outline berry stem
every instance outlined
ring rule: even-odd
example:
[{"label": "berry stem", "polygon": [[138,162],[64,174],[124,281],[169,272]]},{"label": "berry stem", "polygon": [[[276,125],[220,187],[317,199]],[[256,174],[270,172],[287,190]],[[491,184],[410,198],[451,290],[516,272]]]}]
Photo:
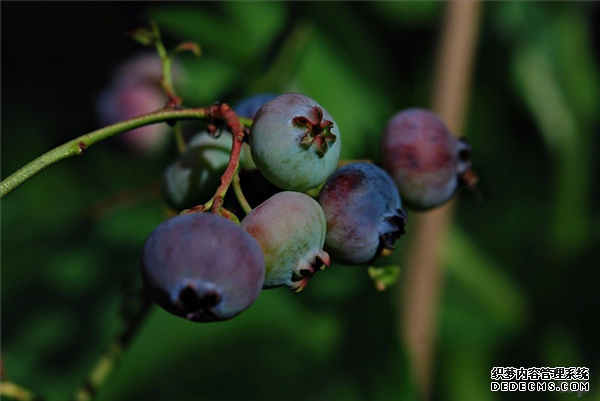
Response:
[{"label": "berry stem", "polygon": [[173,87],[172,75],[171,71],[172,63],[172,58],[167,51],[162,41],[160,30],[157,23],[155,21],[151,21],[150,23],[154,37],[154,43],[157,51],[161,59],[162,64],[162,68],[160,80],[162,88],[168,97],[167,107],[179,107],[182,103],[181,98],[176,93]]},{"label": "berry stem", "polygon": [[218,214],[223,204],[224,197],[234,177],[237,173],[239,165],[239,159],[245,134],[244,127],[235,113],[226,103],[220,105],[211,107],[211,116],[223,119],[232,135],[233,144],[228,165],[225,171],[221,177],[221,183],[215,194],[211,210],[212,213]]},{"label": "berry stem", "polygon": [[253,120],[248,118],[240,117],[238,117],[242,125],[247,128],[250,128],[253,122]]},{"label": "berry stem", "polygon": [[221,207],[220,211],[219,209],[219,214],[224,217],[233,222],[239,225],[240,223],[239,219],[236,215],[225,208],[223,207]]},{"label": "berry stem", "polygon": [[[155,21],[151,21],[150,23],[154,37],[154,43],[158,54],[161,60],[161,69],[160,84],[168,99],[166,107],[171,108],[179,108],[182,104],[182,100],[176,93],[173,85],[172,68],[173,56],[169,53],[168,53],[162,41],[161,33],[157,23]],[[180,122],[175,122],[173,128],[178,150],[181,155],[185,152],[186,146],[183,136]]]},{"label": "berry stem", "polygon": [[[208,120],[217,119],[223,120],[226,124],[228,129],[232,134],[232,148],[228,165],[220,180],[220,184],[212,198],[203,205],[198,205],[180,212],[185,213],[205,212],[208,210],[215,214],[221,215],[231,220],[236,221],[231,217],[235,217],[232,213],[222,208],[227,191],[237,175],[239,164],[239,159],[245,135],[246,135],[243,122],[227,104],[214,105],[206,108]],[[239,199],[245,199],[239,188],[240,196],[235,188],[237,184],[234,184],[234,190]],[[243,201],[239,201],[244,209]]]},{"label": "berry stem", "polygon": [[252,208],[246,199],[241,188],[239,174],[239,169],[235,175],[232,183],[234,192],[239,203],[244,213],[249,214],[252,210]]},{"label": "berry stem", "polygon": [[173,129],[175,136],[176,141],[179,154],[183,154],[184,153],[186,149],[186,145],[183,134],[181,124],[180,122],[175,122],[174,126],[173,124]]}]

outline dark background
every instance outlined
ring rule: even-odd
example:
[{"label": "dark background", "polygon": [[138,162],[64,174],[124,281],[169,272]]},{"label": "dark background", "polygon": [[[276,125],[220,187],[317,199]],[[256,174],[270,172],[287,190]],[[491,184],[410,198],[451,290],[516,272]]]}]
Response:
[{"label": "dark background", "polygon": [[[485,2],[483,8],[465,133],[473,147],[483,201],[468,193],[461,194],[449,238],[450,250],[445,261],[433,390],[433,399],[573,399],[575,394],[490,393],[490,369],[495,366],[589,366],[591,398],[597,397],[600,384],[598,343],[600,232],[600,148],[599,5],[591,2]],[[378,160],[378,138],[388,119],[401,108],[429,105],[443,3],[416,2],[252,3],[65,2],[53,3],[2,2],[2,178],[59,144],[99,127],[94,102],[120,63],[143,48],[123,34],[153,18],[161,25],[168,46],[191,38],[203,46],[202,58],[181,57],[191,83],[179,89],[186,106],[205,106],[217,100],[232,102],[257,91],[300,91],[318,100],[336,119],[344,136],[343,157]],[[72,394],[122,323],[118,309],[128,291],[139,287],[139,252],[146,235],[167,216],[165,204],[150,190],[175,155],[174,144],[152,155],[132,155],[110,144],[97,144],[82,157],[61,162],[31,180],[2,201],[2,360],[9,379],[51,399],[64,399]],[[237,318],[220,324],[194,325],[154,308],[121,362],[99,393],[99,400],[252,399],[381,400],[416,398],[399,332],[399,283],[383,294],[375,291],[364,269],[334,266],[314,278],[300,295],[281,289],[263,292],[254,306]],[[269,75],[274,59],[291,44],[295,62],[287,70]],[[403,258],[410,243],[410,224],[393,259],[407,270]],[[137,194],[128,203],[110,201],[126,190]],[[308,39],[286,42],[296,29]]]}]

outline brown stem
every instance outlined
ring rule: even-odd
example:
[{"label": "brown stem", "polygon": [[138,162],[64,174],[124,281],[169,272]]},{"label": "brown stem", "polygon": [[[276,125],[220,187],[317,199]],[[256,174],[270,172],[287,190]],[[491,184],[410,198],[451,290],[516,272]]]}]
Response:
[{"label": "brown stem", "polygon": [[212,117],[223,119],[232,135],[233,144],[228,165],[225,171],[221,177],[221,183],[216,192],[212,206],[211,212],[218,214],[223,204],[224,197],[238,169],[241,151],[245,134],[244,128],[234,111],[226,104],[212,106],[209,113]]},{"label": "brown stem", "polygon": [[[438,305],[442,286],[441,260],[444,250],[445,241],[452,219],[454,201],[430,212],[414,215],[412,222],[412,245],[407,258],[402,303],[402,335],[409,352],[413,371],[423,399],[427,401],[431,396],[432,370]],[[448,2],[441,37],[441,42],[437,62],[432,107],[441,117],[454,134],[460,136],[462,129],[469,90],[473,58],[477,35],[477,28],[481,4],[477,0],[467,2]]]}]

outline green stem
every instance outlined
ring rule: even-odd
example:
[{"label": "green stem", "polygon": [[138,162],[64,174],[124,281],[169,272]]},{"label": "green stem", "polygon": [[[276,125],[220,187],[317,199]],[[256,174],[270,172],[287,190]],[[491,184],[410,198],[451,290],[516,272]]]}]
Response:
[{"label": "green stem", "polygon": [[252,208],[246,199],[241,188],[239,174],[239,170],[234,176],[232,184],[234,192],[239,203],[245,213],[248,214],[252,211]]},{"label": "green stem", "polygon": [[2,398],[6,397],[12,399],[22,401],[40,401],[44,399],[29,390],[12,382],[8,381],[2,381],[0,388],[0,394]]},{"label": "green stem", "polygon": [[238,225],[240,224],[239,218],[234,214],[228,210],[226,208],[222,207],[219,212],[220,215],[226,218],[231,221],[232,221]]},{"label": "green stem", "polygon": [[195,119],[205,119],[209,117],[215,105],[207,108],[183,109],[175,109],[167,108],[114,124],[78,137],[42,155],[26,165],[2,181],[0,185],[0,198],[4,197],[26,181],[45,169],[61,160],[76,156],[82,155],[86,149],[98,142],[127,131],[143,126],[161,122],[165,122],[174,120]]},{"label": "green stem", "polygon": [[156,22],[152,21],[150,23],[155,39],[155,46],[162,63],[162,67],[160,80],[162,88],[168,97],[168,107],[179,107],[182,103],[181,99],[177,95],[173,87],[172,73],[172,58],[167,51],[162,41],[160,30]]},{"label": "green stem", "polygon": [[203,213],[210,209],[211,213],[221,215],[229,219],[232,213],[222,208],[225,196],[234,179],[237,175],[239,164],[239,160],[246,131],[245,132],[243,122],[227,104],[212,106],[212,113],[225,121],[228,129],[232,134],[233,143],[227,168],[220,178],[220,184],[212,198],[204,204],[199,205],[182,211],[181,214],[192,213]]},{"label": "green stem", "polygon": [[184,153],[186,149],[186,145],[181,125],[178,121],[173,125],[173,129],[175,136],[176,142],[179,153],[182,154]]},{"label": "green stem", "polygon": [[253,119],[246,118],[240,117],[239,118],[239,119],[243,126],[247,128],[250,128],[253,122]]}]

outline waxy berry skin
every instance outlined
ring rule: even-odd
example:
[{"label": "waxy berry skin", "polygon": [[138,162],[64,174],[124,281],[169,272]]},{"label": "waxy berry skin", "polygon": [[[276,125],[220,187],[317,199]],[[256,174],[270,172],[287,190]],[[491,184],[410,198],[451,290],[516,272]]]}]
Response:
[{"label": "waxy berry skin", "polygon": [[250,130],[249,141],[253,159],[262,174],[275,185],[286,190],[303,191],[316,187],[326,180],[335,170],[340,156],[341,140],[339,129],[330,114],[314,100],[304,95],[293,93],[285,93],[266,103],[257,112]]},{"label": "waxy berry skin", "polygon": [[229,160],[232,143],[231,135],[223,133],[217,138],[213,138],[205,130],[194,136],[188,143],[186,151],[172,164],[165,170],[162,183],[162,192],[165,199],[172,208],[179,211],[207,202],[213,195],[220,182],[220,178],[226,169]]},{"label": "waxy berry skin", "polygon": [[241,226],[260,243],[264,253],[266,266],[264,288],[270,288],[285,286],[295,291],[301,291],[306,285],[308,280],[312,275],[330,264],[329,256],[323,249],[326,234],[325,217],[321,208],[315,200],[302,193],[286,191],[274,195],[252,210],[241,222]]},{"label": "waxy berry skin", "polygon": [[[206,131],[201,131],[192,137],[187,144],[185,152],[179,156],[178,160],[167,167],[163,175],[161,190],[166,201],[173,209],[180,211],[207,202],[214,194],[220,183],[221,177],[228,165],[232,146],[232,135],[225,129],[221,127],[214,137]],[[251,169],[255,167],[251,159],[250,152],[247,144],[243,144],[239,160],[241,168]]]},{"label": "waxy berry skin", "polygon": [[[109,125],[154,111],[164,106],[165,98],[160,88],[145,84],[138,84],[125,87],[119,87],[115,86],[103,92],[98,99],[97,106],[100,122],[104,125]],[[115,138],[116,142],[135,153],[142,154],[151,152],[163,146],[166,140],[169,127],[163,124],[155,124],[134,129]]]},{"label": "waxy berry skin", "polygon": [[450,200],[463,182],[463,175],[470,170],[470,163],[471,148],[465,141],[457,138],[451,133],[437,115],[427,109],[411,108],[399,112],[390,119],[383,134],[382,143],[383,167],[394,179],[399,189],[406,206],[419,210],[426,210],[440,205]]},{"label": "waxy berry skin", "polygon": [[403,234],[406,221],[406,216],[397,187],[389,175],[382,169],[372,164],[360,162],[346,165],[335,172],[327,181],[319,194],[318,201],[324,211],[327,222],[327,232],[325,249],[334,261],[344,264],[355,265],[371,263],[384,248],[391,250],[396,239]]},{"label": "waxy berry skin", "polygon": [[206,322],[227,320],[237,315],[252,305],[262,289],[265,271],[264,258],[259,244],[245,231],[236,224],[220,216],[206,213],[191,213],[176,216],[163,222],[150,235],[144,243],[142,259],[142,278],[147,293],[154,301],[168,312],[195,322]]}]

